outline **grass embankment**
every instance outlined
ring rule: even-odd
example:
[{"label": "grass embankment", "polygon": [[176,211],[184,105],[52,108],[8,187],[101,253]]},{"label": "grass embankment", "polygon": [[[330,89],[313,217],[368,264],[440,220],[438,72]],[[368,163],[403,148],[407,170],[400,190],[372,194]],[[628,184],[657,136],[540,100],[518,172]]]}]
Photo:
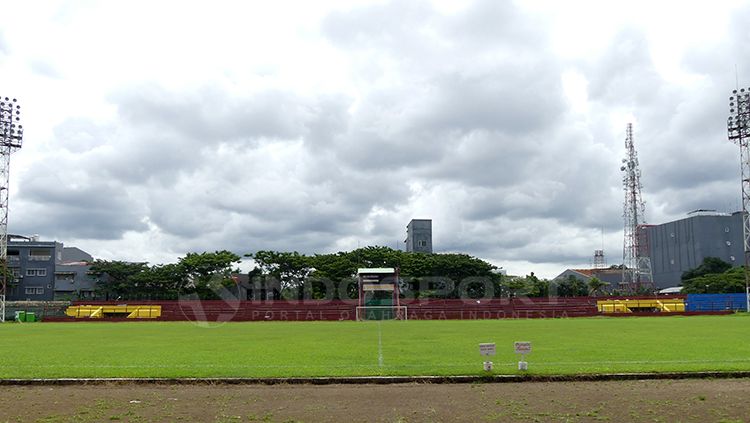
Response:
[{"label": "grass embankment", "polygon": [[265,322],[231,323],[209,328],[186,322],[0,324],[0,378],[121,377],[254,377],[483,374],[478,347],[479,342],[496,342],[498,355],[492,358],[496,374],[515,374],[518,359],[513,352],[513,341],[532,341],[534,351],[527,358],[531,374],[559,374],[619,372],[712,371],[750,370],[750,317],[743,315],[721,316],[546,319],[514,320],[342,322]]}]

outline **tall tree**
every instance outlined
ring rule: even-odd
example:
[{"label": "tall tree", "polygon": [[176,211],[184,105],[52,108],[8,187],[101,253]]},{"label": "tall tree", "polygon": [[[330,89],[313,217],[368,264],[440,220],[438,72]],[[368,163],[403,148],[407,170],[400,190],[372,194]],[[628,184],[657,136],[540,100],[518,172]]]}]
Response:
[{"label": "tall tree", "polygon": [[148,269],[148,263],[135,263],[120,261],[114,261],[96,260],[91,266],[88,273],[95,277],[97,281],[96,285],[98,294],[109,300],[109,299],[128,298],[137,294],[140,288],[132,278]]},{"label": "tall tree", "polygon": [[683,282],[694,278],[709,274],[721,274],[732,268],[732,265],[716,257],[705,257],[702,264],[695,268],[687,271],[683,273],[681,278]]},{"label": "tall tree", "polygon": [[166,264],[162,265],[156,265],[146,268],[142,271],[130,277],[131,284],[137,287],[137,291],[136,296],[143,299],[177,299],[180,293],[186,291],[188,279],[184,268],[179,264]]},{"label": "tall tree", "polygon": [[258,266],[264,273],[277,279],[281,284],[283,294],[301,299],[304,297],[304,281],[310,275],[313,270],[310,258],[297,252],[280,252],[274,251],[262,250],[248,256],[253,258]]},{"label": "tall tree", "polygon": [[556,281],[557,296],[562,297],[575,297],[588,295],[588,288],[586,283],[572,275],[568,275],[567,277]]},{"label": "tall tree", "polygon": [[722,273],[710,273],[689,279],[683,282],[683,286],[682,293],[688,294],[705,293],[740,293],[745,292],[745,282],[744,267],[734,267]]},{"label": "tall tree", "polygon": [[603,289],[609,285],[609,283],[603,281],[596,277],[593,277],[588,281],[589,295],[594,296],[602,293]]},{"label": "tall tree", "polygon": [[179,259],[178,265],[183,272],[187,280],[185,287],[193,290],[201,299],[215,299],[220,297],[221,288],[231,286],[235,283],[231,276],[232,272],[240,272],[235,266],[241,262],[241,257],[227,250],[198,253],[189,253],[184,257]]}]

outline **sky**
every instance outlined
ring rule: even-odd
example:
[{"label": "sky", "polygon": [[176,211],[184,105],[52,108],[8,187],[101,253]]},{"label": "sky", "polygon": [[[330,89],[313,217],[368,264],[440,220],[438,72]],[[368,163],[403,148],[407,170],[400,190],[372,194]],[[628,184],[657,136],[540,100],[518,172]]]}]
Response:
[{"label": "sky", "polygon": [[648,224],[678,220],[696,208],[731,212],[741,209],[739,148],[727,140],[726,127],[731,90],[750,85],[750,4],[740,1],[685,2],[657,1],[373,1],[329,0],[325,1],[67,1],[1,2],[0,27],[0,95],[19,98],[24,147],[11,158],[9,232],[74,245],[101,259],[170,263],[187,253],[228,249],[241,255],[265,249],[325,254],[374,244],[404,249],[407,223],[413,218],[432,219],[434,252],[462,252],[481,258],[513,274],[552,278],[567,268],[590,268],[594,250],[603,248],[607,264],[622,264],[622,163],[626,123],[633,122]]}]

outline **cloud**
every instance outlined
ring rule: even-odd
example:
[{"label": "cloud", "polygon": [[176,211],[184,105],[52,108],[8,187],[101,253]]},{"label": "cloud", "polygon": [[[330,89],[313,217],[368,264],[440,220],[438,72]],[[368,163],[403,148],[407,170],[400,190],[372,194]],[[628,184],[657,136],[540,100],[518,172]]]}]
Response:
[{"label": "cloud", "polygon": [[[465,252],[491,261],[515,273],[554,276],[564,268],[586,266],[592,250],[604,247],[614,265],[622,247],[622,193],[620,165],[626,121],[634,123],[649,223],[661,223],[697,208],[733,208],[739,192],[737,147],[726,141],[726,98],[733,83],[733,64],[750,69],[745,22],[749,7],[741,7],[728,21],[726,40],[692,41],[668,58],[658,48],[669,40],[646,20],[618,18],[606,36],[592,33],[594,47],[579,55],[560,54],[556,28],[575,26],[551,12],[534,10],[530,5],[481,0],[449,12],[426,1],[378,2],[323,10],[315,7],[291,15],[253,5],[254,18],[288,16],[257,33],[255,27],[207,28],[198,48],[210,58],[191,57],[188,43],[197,40],[192,26],[179,21],[167,38],[151,31],[160,17],[158,9],[138,37],[136,49],[118,48],[117,67],[75,55],[78,61],[55,60],[78,51],[74,48],[53,56],[37,46],[12,61],[24,64],[32,104],[51,104],[29,110],[39,129],[27,142],[45,141],[12,178],[19,187],[13,192],[11,230],[39,234],[91,249],[94,255],[161,262],[188,252],[228,248],[241,254],[261,249],[327,252],[373,244],[401,247],[410,218],[433,218],[435,250]],[[110,18],[117,13],[102,5],[101,10],[84,13],[71,6],[51,18],[59,25],[104,13]],[[168,62],[170,45],[175,51],[179,72],[144,71],[143,63]],[[14,72],[3,36],[23,38],[5,30],[0,35],[0,72]],[[69,98],[69,90],[80,90],[77,107],[54,105],[55,98]],[[61,41],[81,38],[74,25],[61,25]],[[129,43],[104,27],[102,37],[120,47]],[[100,79],[91,79],[92,70],[113,69]]]}]

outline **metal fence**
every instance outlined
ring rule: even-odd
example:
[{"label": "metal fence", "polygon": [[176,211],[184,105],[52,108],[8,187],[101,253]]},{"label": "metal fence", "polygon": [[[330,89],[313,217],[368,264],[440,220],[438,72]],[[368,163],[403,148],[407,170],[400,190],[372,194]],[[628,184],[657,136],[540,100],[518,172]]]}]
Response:
[{"label": "metal fence", "polygon": [[5,320],[9,322],[15,320],[16,312],[22,311],[28,313],[30,312],[35,314],[37,319],[43,321],[45,317],[64,317],[66,309],[70,305],[70,301],[6,301],[5,316]]},{"label": "metal fence", "polygon": [[727,310],[742,311],[747,311],[747,296],[743,293],[735,293],[731,294],[688,294],[686,302],[686,311],[723,311]]}]

